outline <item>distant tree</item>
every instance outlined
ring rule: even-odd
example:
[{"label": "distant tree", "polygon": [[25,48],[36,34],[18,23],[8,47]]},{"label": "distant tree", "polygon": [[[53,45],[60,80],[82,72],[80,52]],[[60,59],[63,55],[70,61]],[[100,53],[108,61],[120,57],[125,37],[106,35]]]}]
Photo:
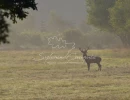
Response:
[{"label": "distant tree", "polygon": [[83,35],[81,31],[77,29],[69,29],[63,33],[64,37],[65,40],[69,42],[73,42],[77,45],[75,46],[78,46],[83,43],[81,43],[82,41],[82,39]]},{"label": "distant tree", "polygon": [[87,24],[87,22],[86,21],[82,21],[79,27],[80,27],[81,31],[83,31],[85,33],[91,32],[93,27],[91,25]]},{"label": "distant tree", "polygon": [[25,19],[28,15],[29,14],[26,10],[26,9],[30,9],[30,8],[34,10],[37,10],[36,4],[37,5],[35,2],[35,0],[0,0],[0,23],[1,21],[0,30],[0,43],[8,43],[7,39],[9,30],[8,26],[9,28],[9,25],[7,23],[5,18],[8,18],[14,22],[12,23],[17,23],[17,20],[15,19],[19,19],[21,20]]},{"label": "distant tree", "polygon": [[88,23],[104,31],[108,31],[110,33],[114,33],[118,36],[119,36],[123,43],[125,47],[130,46],[130,0],[86,0],[87,5],[88,19]]},{"label": "distant tree", "polygon": [[60,16],[55,13],[56,12],[51,12],[49,25],[48,26],[49,30],[54,31],[52,32],[56,31],[54,32],[58,31],[62,32],[67,29],[70,28],[74,27],[73,26],[71,22],[65,20]]},{"label": "distant tree", "polygon": [[108,9],[112,7],[113,7],[113,4],[114,6],[116,0],[86,0],[87,6],[87,14],[88,12],[87,19],[88,23],[95,26],[96,27],[102,30],[111,30],[112,28],[110,24],[109,23],[109,18],[110,20],[109,16],[109,12]]},{"label": "distant tree", "polygon": [[117,0],[115,4],[112,8],[109,9],[110,15],[110,23],[115,31],[116,31],[117,34],[121,39],[123,43],[126,47],[130,46],[130,0]]}]

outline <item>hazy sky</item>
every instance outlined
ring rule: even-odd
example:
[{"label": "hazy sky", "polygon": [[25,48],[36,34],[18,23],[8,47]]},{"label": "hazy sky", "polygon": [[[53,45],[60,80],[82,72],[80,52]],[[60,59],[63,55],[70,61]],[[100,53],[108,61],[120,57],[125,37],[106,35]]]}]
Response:
[{"label": "hazy sky", "polygon": [[50,13],[52,11],[56,12],[56,14],[57,14],[63,18],[63,19],[72,21],[74,23],[78,23],[82,21],[83,19],[84,21],[86,17],[86,13],[85,0],[36,0],[37,3],[38,1],[38,12],[36,12],[36,21],[38,21],[38,22],[42,20],[45,21],[49,19]]}]

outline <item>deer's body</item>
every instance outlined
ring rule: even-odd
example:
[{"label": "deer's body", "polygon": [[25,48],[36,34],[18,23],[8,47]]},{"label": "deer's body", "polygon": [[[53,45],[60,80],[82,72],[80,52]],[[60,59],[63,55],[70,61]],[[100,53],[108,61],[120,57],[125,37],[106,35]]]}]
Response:
[{"label": "deer's body", "polygon": [[98,70],[102,71],[101,70],[101,66],[100,61],[101,63],[101,58],[100,57],[92,56],[87,56],[87,50],[83,50],[79,48],[79,49],[83,54],[83,58],[87,64],[88,68],[88,72],[90,69],[90,64],[92,63],[96,63],[98,66]]}]

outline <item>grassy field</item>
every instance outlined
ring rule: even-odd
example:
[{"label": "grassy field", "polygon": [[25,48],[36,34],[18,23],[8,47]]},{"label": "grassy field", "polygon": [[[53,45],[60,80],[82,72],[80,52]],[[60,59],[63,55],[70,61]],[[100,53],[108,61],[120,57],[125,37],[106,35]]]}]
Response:
[{"label": "grassy field", "polygon": [[[33,58],[39,59],[42,57],[38,55],[43,51],[0,51],[0,100],[130,100],[130,50],[90,50],[88,55],[97,55],[102,57],[102,71],[97,71],[98,68],[96,64],[92,64],[90,70],[90,72],[87,71],[87,65],[84,63],[82,59],[75,59],[70,62],[71,63],[61,63],[59,62],[64,62],[67,60],[61,60],[55,59],[47,60],[46,63],[43,59],[39,61],[34,61]],[[62,56],[68,52],[66,51],[56,51],[55,53],[61,56],[62,54]],[[82,57],[82,54],[77,50],[74,51],[78,54],[76,56]],[[49,54],[51,52],[49,51],[44,51],[45,54],[44,56]],[[76,55],[72,54],[71,56],[73,57]],[[55,64],[51,64],[52,61]]]}]

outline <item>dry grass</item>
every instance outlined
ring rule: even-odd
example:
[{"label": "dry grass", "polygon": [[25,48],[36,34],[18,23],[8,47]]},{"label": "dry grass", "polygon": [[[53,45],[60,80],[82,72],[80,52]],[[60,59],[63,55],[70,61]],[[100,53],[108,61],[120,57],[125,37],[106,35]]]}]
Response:
[{"label": "dry grass", "polygon": [[[103,67],[101,72],[97,71],[97,65],[93,64],[92,66],[91,64],[91,71],[89,72],[88,73],[86,64],[82,63],[82,58],[80,59],[75,61],[81,62],[81,64],[70,64],[72,63],[64,64],[58,64],[59,60],[52,60],[57,63],[53,65],[46,64],[42,61],[36,62],[32,60],[33,57],[38,58],[38,54],[42,52],[40,51],[35,52],[31,51],[6,51],[0,52],[1,57],[0,60],[0,100],[129,100],[130,96],[130,61],[130,51],[128,50],[91,50],[93,51],[89,51],[89,55],[99,55],[103,58],[102,63]],[[59,52],[55,52],[60,55],[64,55],[67,51],[61,51]],[[76,51],[78,56],[82,54],[78,51]],[[46,55],[50,52],[46,51],[47,52],[48,52]]]}]

